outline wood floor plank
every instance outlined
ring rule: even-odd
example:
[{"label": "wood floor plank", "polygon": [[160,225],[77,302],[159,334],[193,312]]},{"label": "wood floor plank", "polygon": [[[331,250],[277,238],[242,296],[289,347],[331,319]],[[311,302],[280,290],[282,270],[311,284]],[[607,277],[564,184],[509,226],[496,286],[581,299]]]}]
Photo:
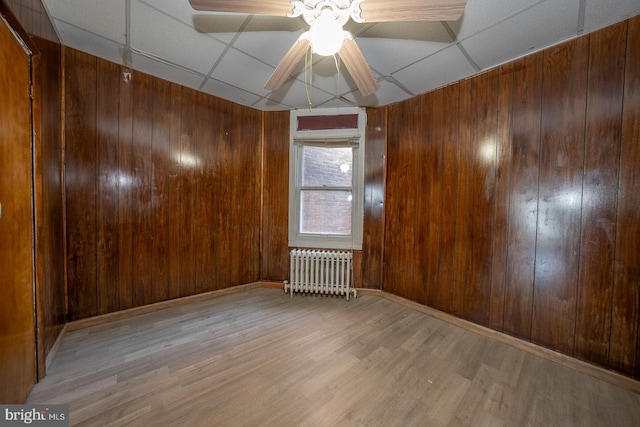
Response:
[{"label": "wood floor plank", "polygon": [[33,388],[27,403],[69,404],[71,424],[79,426],[271,425],[286,426],[360,425],[364,426],[419,425],[454,426],[572,425],[587,426],[633,426],[640,420],[640,396],[611,384],[377,296],[364,295],[350,301],[335,297],[285,295],[281,290],[260,288],[160,310],[72,331],[65,334],[44,380]]}]

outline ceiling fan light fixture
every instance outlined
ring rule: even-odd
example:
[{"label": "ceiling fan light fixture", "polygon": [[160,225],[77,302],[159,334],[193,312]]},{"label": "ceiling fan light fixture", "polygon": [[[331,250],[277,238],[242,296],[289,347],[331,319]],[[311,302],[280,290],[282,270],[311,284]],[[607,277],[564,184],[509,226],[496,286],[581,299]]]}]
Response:
[{"label": "ceiling fan light fixture", "polygon": [[318,18],[311,26],[309,33],[309,39],[314,53],[324,56],[331,56],[340,51],[345,37],[345,32],[342,27],[336,19],[334,14],[330,8],[322,10]]}]

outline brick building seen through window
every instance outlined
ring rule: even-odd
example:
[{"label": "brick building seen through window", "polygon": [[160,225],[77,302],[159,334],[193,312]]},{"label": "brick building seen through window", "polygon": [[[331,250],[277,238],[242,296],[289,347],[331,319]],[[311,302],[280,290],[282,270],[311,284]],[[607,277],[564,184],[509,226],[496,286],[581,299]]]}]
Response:
[{"label": "brick building seen through window", "polygon": [[353,180],[353,151],[351,147],[329,147],[305,146],[303,149],[302,180],[300,212],[300,232],[304,233],[321,234],[348,235],[352,232]]}]

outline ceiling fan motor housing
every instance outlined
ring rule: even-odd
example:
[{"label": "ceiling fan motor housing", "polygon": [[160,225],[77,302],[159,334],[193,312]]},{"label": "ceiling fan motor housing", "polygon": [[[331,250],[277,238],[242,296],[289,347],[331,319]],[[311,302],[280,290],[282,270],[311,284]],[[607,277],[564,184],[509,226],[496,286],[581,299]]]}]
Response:
[{"label": "ceiling fan motor housing", "polygon": [[311,26],[319,19],[322,14],[330,11],[333,15],[335,20],[341,27],[347,23],[350,18],[357,22],[364,22],[360,17],[360,4],[362,0],[356,0],[352,1],[348,0],[292,0],[293,10],[289,17],[293,17],[302,16],[305,21]]}]

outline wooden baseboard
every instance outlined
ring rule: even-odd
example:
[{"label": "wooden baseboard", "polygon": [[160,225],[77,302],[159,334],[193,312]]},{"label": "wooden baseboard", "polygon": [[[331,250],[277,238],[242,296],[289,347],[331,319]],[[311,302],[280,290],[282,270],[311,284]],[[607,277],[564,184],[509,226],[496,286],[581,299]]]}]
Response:
[{"label": "wooden baseboard", "polygon": [[200,294],[169,300],[147,305],[79,320],[70,322],[66,326],[67,332],[73,331],[128,318],[165,309],[218,297],[246,291],[261,287],[261,282],[255,282]]},{"label": "wooden baseboard", "polygon": [[284,285],[283,282],[273,281],[260,281],[260,286],[264,288],[279,289],[284,289]]},{"label": "wooden baseboard", "polygon": [[640,394],[640,381],[634,379],[621,374],[549,349],[521,339],[488,328],[435,309],[380,290],[359,288],[357,290],[358,295],[368,295],[381,297],[454,325],[513,347],[554,362],[566,367],[628,390]]}]

